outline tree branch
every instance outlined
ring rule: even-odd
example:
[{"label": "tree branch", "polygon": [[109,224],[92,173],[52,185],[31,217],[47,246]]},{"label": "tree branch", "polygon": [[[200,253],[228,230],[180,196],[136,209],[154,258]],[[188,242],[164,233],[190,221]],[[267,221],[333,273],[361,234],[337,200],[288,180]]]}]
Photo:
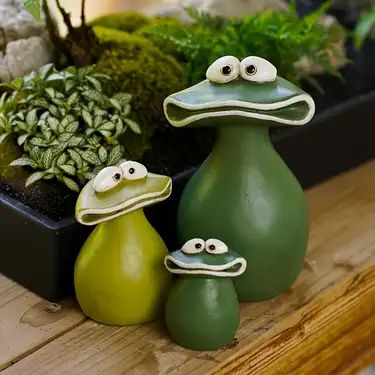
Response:
[{"label": "tree branch", "polygon": [[86,21],[85,10],[85,6],[86,0],[82,0],[81,3],[81,27],[85,28],[86,26]]},{"label": "tree branch", "polygon": [[69,56],[69,52],[66,47],[58,32],[58,30],[53,18],[52,18],[47,2],[47,0],[44,0],[42,4],[43,4],[43,11],[45,15],[46,22],[46,26],[51,40],[55,47],[55,54],[57,57],[59,51],[66,56]]},{"label": "tree branch", "polygon": [[61,6],[60,1],[61,0],[55,0],[56,4],[57,7],[61,14],[63,18],[63,20],[68,29],[68,33],[69,33],[73,30],[73,26],[71,22],[70,15],[70,14],[66,12],[64,8]]}]

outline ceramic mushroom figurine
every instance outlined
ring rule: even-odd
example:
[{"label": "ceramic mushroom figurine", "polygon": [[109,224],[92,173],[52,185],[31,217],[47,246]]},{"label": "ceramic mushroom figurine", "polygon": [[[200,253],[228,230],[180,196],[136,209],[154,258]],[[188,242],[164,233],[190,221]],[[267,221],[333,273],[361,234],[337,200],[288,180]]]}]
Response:
[{"label": "ceramic mushroom figurine", "polygon": [[153,320],[162,309],[170,284],[170,275],[163,265],[163,261],[168,252],[164,242],[147,220],[143,211],[144,207],[167,199],[171,193],[172,184],[170,177],[149,173],[143,164],[127,160],[120,165],[105,168],[83,188],[78,198],[76,208],[76,219],[84,225],[98,225],[86,241],[77,258],[74,275],[75,288],[78,301],[85,314],[96,321],[111,325],[121,325],[136,324]]},{"label": "ceramic mushroom figurine", "polygon": [[293,283],[303,266],[307,246],[309,227],[308,212],[304,194],[297,180],[274,149],[269,137],[269,127],[275,125],[302,126],[311,120],[316,109],[312,97],[283,78],[277,76],[277,70],[271,63],[260,57],[250,56],[241,61],[232,56],[225,56],[215,61],[207,71],[207,80],[166,98],[164,108],[167,119],[175,127],[215,126],[217,130],[217,139],[211,154],[188,183],[183,193],[178,212],[178,229],[181,242],[193,237],[220,238],[244,257],[249,265],[245,273],[234,280],[240,301],[257,301],[272,298],[283,292]]},{"label": "ceramic mushroom figurine", "polygon": [[186,242],[180,250],[173,252],[165,257],[165,266],[170,272],[180,276],[171,289],[166,303],[165,318],[168,329],[174,341],[185,348],[196,350],[216,350],[232,342],[239,325],[239,301],[231,277],[240,276],[246,269],[246,260],[234,252],[228,250],[227,246],[221,241],[217,239],[210,239],[205,241],[196,237]]}]

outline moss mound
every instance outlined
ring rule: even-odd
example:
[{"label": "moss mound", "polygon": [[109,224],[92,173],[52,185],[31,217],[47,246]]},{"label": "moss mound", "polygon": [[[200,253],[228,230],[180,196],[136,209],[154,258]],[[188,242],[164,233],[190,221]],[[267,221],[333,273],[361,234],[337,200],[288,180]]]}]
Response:
[{"label": "moss mound", "polygon": [[26,180],[29,174],[25,168],[21,167],[13,167],[9,166],[10,163],[23,155],[23,150],[17,145],[16,141],[15,136],[8,136],[0,145],[0,180],[10,185],[14,186],[14,188],[23,188]]},{"label": "moss mound", "polygon": [[111,29],[113,29],[130,33],[134,33],[142,28],[150,25],[161,24],[173,24],[179,21],[175,19],[170,17],[149,17],[145,15],[135,12],[123,12],[119,13],[108,14],[95,19],[91,23],[92,26],[99,26]]},{"label": "moss mound", "polygon": [[133,12],[125,12],[119,13],[108,14],[95,19],[91,23],[92,26],[101,26],[107,28],[119,30],[131,33],[136,31],[142,27],[151,24],[151,18],[139,13]]},{"label": "moss mound", "polygon": [[182,68],[173,57],[164,54],[148,40],[140,36],[120,31],[97,26],[94,30],[100,41],[101,48],[96,66],[98,71],[113,77],[107,89],[111,92],[128,92],[133,95],[132,106],[133,111],[136,115],[136,119],[142,126],[142,135],[127,135],[124,145],[128,158],[139,159],[147,148],[149,141],[155,130],[167,126],[163,111],[163,102],[166,96],[185,87],[185,74]]}]

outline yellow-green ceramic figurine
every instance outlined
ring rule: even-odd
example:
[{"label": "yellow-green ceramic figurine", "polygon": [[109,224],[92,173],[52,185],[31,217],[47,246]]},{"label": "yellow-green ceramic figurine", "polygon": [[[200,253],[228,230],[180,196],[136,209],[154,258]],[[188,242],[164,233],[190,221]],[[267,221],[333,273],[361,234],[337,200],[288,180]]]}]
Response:
[{"label": "yellow-green ceramic figurine", "polygon": [[174,341],[180,345],[193,350],[216,350],[226,345],[231,344],[239,325],[239,301],[231,278],[241,275],[246,270],[246,262],[244,258],[233,252],[221,241],[217,239],[209,239],[205,241],[197,237],[186,242],[180,250],[173,252],[165,258],[165,265],[169,271],[179,276],[178,280],[174,284],[171,289],[167,300],[165,314],[166,324]]},{"label": "yellow-green ceramic figurine", "polygon": [[76,217],[79,222],[86,225],[98,224],[83,246],[76,261],[74,277],[76,293],[79,304],[86,315],[99,322],[112,325],[121,325],[136,324],[153,320],[160,312],[165,300],[170,284],[170,275],[163,265],[163,261],[168,252],[164,242],[145,217],[143,208],[166,199],[171,193],[172,183],[170,177],[149,173],[142,164],[127,160],[120,165],[105,168],[91,181],[84,187],[79,196],[76,207]]},{"label": "yellow-green ceramic figurine", "polygon": [[216,126],[218,133],[216,143],[211,154],[187,184],[180,203],[178,215],[178,227],[181,243],[193,237],[210,238],[220,238],[247,260],[248,266],[244,274],[236,278],[234,282],[241,301],[257,301],[274,297],[287,289],[295,280],[302,267],[307,246],[309,226],[307,207],[304,194],[297,180],[274,149],[269,137],[269,128],[274,125],[301,126],[310,121],[314,115],[315,107],[313,99],[298,87],[277,75],[277,70],[269,61],[253,55],[240,61],[234,56],[225,56],[214,62],[207,71],[207,80],[185,90],[169,96],[163,104],[168,121],[175,127]]}]

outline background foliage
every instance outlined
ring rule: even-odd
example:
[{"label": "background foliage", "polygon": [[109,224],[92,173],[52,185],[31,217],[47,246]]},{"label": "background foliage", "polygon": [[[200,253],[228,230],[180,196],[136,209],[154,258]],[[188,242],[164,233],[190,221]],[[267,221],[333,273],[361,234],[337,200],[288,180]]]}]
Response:
[{"label": "background foliage", "polygon": [[313,79],[311,72],[299,70],[296,64],[302,59],[308,57],[312,63],[328,73],[338,75],[336,68],[332,65],[332,56],[345,62],[345,57],[335,43],[337,42],[337,30],[324,28],[319,22],[321,16],[326,10],[329,5],[324,5],[316,11],[304,17],[298,16],[296,6],[292,3],[286,12],[269,11],[248,15],[241,19],[231,19],[227,20],[205,14],[199,14],[191,10],[189,11],[194,20],[191,25],[179,24],[159,24],[149,25],[139,30],[139,33],[149,38],[165,52],[173,55],[184,64],[187,69],[190,83],[194,83],[204,78],[207,67],[216,59],[224,55],[233,55],[239,58],[243,58],[250,55],[256,55],[268,59],[277,67],[281,76],[298,83],[301,79]]}]

